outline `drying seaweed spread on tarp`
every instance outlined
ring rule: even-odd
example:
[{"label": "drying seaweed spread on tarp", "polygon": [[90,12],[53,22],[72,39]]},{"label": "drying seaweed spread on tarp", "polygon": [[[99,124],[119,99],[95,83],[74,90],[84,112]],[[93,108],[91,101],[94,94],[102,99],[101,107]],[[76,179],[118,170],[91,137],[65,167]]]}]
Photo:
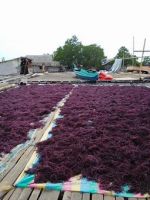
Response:
[{"label": "drying seaweed spread on tarp", "polygon": [[[86,178],[90,181],[94,181],[100,184],[99,186],[101,191],[106,190],[120,192],[122,191],[122,185],[128,193],[139,193],[143,194],[150,193],[150,169],[149,171],[150,162],[149,154],[150,144],[150,89],[143,87],[124,87],[114,86],[110,87],[86,86],[81,86],[74,89],[72,94],[62,109],[61,115],[64,117],[58,120],[57,121],[57,125],[52,131],[52,137],[49,139],[38,144],[38,152],[40,156],[39,164],[30,169],[27,173],[35,174],[35,183],[47,183],[45,182],[58,183],[67,181],[72,177],[81,174],[82,178]],[[79,190],[81,192],[81,186]]]},{"label": "drying seaweed spread on tarp", "polygon": [[0,139],[0,155],[8,153],[15,147],[20,144],[26,142],[29,138],[30,134],[28,134],[29,130],[38,128],[44,125],[43,124],[42,121],[44,117],[48,115],[62,98],[69,93],[73,86],[69,85],[29,85],[27,86],[23,86],[16,88],[0,93]]}]

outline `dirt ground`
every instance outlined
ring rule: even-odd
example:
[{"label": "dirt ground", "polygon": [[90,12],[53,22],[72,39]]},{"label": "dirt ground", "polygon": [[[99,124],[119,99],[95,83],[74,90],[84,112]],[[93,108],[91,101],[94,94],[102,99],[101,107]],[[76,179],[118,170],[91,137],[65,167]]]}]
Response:
[{"label": "dirt ground", "polygon": [[[85,81],[77,78],[76,77],[74,72],[56,72],[54,73],[39,73],[35,74],[21,75],[0,76],[0,84],[3,83],[15,83],[26,82],[24,83],[31,82],[41,82],[39,81],[48,82],[46,81],[51,82],[49,81],[56,82],[76,82],[83,82]],[[140,79],[140,75],[137,73],[127,73],[122,72],[118,73],[108,73],[113,76],[113,80],[118,80],[116,81],[123,80],[138,80]],[[148,77],[150,78],[150,74],[141,74],[141,78]]]},{"label": "dirt ground", "polygon": [[[127,73],[123,72],[119,72],[121,73],[116,73],[110,74],[113,76],[114,80],[139,80],[140,78],[140,74],[138,73],[133,73],[127,72],[129,73],[125,72]],[[146,77],[150,77],[150,74],[141,74],[141,77],[142,79]]]},{"label": "dirt ground", "polygon": [[[49,73],[39,74],[35,74],[27,80],[34,81],[76,81],[80,80],[76,78],[74,72],[60,72],[58,73]],[[139,74],[131,73],[112,73],[114,74],[110,74],[112,75],[114,80],[139,80],[140,77]],[[150,78],[150,74],[142,74],[141,76],[142,80],[143,78],[149,76]]]},{"label": "dirt ground", "polygon": [[78,80],[75,76],[74,72],[62,72],[56,73],[56,72],[54,73],[47,73],[39,74],[35,74],[31,77],[28,79],[31,81],[78,81]]}]

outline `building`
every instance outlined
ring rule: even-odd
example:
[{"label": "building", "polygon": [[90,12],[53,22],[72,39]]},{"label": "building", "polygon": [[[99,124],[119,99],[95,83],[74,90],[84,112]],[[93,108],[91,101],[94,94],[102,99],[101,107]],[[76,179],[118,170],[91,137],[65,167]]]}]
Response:
[{"label": "building", "polygon": [[59,62],[55,61],[53,61],[52,56],[53,55],[45,54],[43,55],[27,55],[26,57],[22,57],[16,58],[9,60],[1,62],[0,63],[0,74],[1,76],[12,75],[23,74],[34,73],[53,72],[58,72],[65,71],[65,67],[61,65],[60,64]]},{"label": "building", "polygon": [[13,75],[22,74],[26,74],[28,73],[28,69],[31,64],[31,60],[27,58],[23,57],[18,57],[20,58],[16,58],[9,60],[1,62],[0,63],[0,75],[2,76]]},{"label": "building", "polygon": [[51,72],[56,72],[65,71],[65,67],[61,66],[59,62],[55,61],[53,61],[52,55],[46,54],[42,55],[27,55],[26,57],[32,61],[32,67],[30,68],[30,72],[35,73]]}]

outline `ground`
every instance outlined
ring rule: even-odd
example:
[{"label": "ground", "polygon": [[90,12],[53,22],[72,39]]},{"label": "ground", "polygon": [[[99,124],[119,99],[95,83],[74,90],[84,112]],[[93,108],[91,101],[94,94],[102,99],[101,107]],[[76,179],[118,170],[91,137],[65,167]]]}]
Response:
[{"label": "ground", "polygon": [[[76,78],[74,72],[62,72],[60,73],[51,73],[39,74],[39,75],[37,74],[28,80],[36,81],[40,81],[38,80],[43,81],[76,81],[80,80]],[[139,78],[139,74],[131,73],[113,73],[115,74],[111,74],[115,80],[126,80],[124,79],[129,80],[138,80]],[[149,75],[142,74],[141,77],[143,78]]]},{"label": "ground", "polygon": [[[38,82],[42,81],[47,82],[47,81],[58,82],[68,81],[69,82],[74,82],[83,81],[81,80],[76,78],[74,72],[57,72],[53,73],[42,73],[32,74],[34,75],[29,74],[24,76],[25,75],[14,75],[4,76],[0,76],[0,83],[5,82],[14,83],[19,83],[20,81],[27,82],[27,81],[32,82]],[[127,73],[122,72],[118,73],[109,73],[113,76],[114,80],[139,80],[140,76],[138,73]],[[150,74],[141,74],[141,78],[143,79],[145,77],[150,77]]]}]

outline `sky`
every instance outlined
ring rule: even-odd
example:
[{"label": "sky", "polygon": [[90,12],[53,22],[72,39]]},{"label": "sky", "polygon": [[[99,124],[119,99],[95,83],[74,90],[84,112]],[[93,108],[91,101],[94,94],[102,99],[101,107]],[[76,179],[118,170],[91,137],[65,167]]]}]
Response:
[{"label": "sky", "polygon": [[[52,54],[59,46],[63,46],[65,41],[75,35],[77,36],[79,40],[85,45],[94,44],[100,45],[104,50],[105,55],[109,58],[113,57],[117,54],[118,50],[121,46],[126,46],[132,54],[133,48],[133,35],[135,39],[135,50],[141,50],[143,46],[144,38],[146,38],[146,49],[150,50],[150,0],[0,0],[0,59],[5,56],[5,60],[27,55]],[[135,55],[141,56],[141,52]],[[150,53],[148,53],[144,55],[150,55]]]}]

